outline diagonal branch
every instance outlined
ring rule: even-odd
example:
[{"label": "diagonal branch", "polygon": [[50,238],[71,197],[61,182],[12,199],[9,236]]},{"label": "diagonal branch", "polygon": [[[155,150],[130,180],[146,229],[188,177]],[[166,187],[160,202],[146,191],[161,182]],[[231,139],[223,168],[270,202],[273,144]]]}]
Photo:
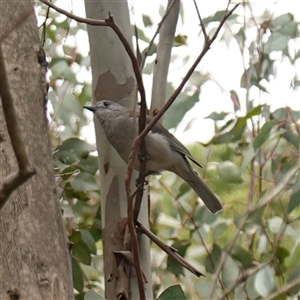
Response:
[{"label": "diagonal branch", "polygon": [[[193,73],[198,65],[201,61],[204,56],[208,51],[210,47],[217,37],[219,33],[225,22],[228,18],[240,4],[236,4],[231,10],[225,13],[217,29],[212,38],[208,39],[205,43],[203,49],[187,73],[180,84],[158,113],[147,126],[143,131],[136,139],[134,143],[132,152],[134,157],[141,142],[144,138],[158,121],[172,104],[180,93],[190,77]],[[132,168],[133,166],[133,160],[132,163]]]},{"label": "diagonal branch", "polygon": [[167,245],[162,241],[155,235],[141,224],[142,223],[137,222],[137,226],[138,230],[148,236],[149,239],[153,241],[153,242],[181,265],[195,275],[199,277],[204,275],[194,267],[178,254],[176,249]]}]

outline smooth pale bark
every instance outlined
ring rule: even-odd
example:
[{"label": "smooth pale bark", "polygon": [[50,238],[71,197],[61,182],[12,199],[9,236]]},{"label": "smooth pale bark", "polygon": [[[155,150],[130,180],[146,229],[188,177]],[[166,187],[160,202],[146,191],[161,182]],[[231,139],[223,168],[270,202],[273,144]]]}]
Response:
[{"label": "smooth pale bark", "polygon": [[[116,275],[116,264],[113,252],[122,250],[123,236],[123,230],[126,223],[127,211],[127,200],[125,190],[125,177],[127,170],[127,166],[108,142],[105,137],[101,127],[95,119],[96,135],[99,163],[101,186],[101,201],[103,232],[104,254],[105,288],[105,294],[107,299],[116,299],[116,279],[108,281],[112,274]],[[131,62],[122,44],[117,36],[111,28],[105,27],[98,27],[88,26],[93,83],[92,83],[94,94],[94,102],[105,99],[116,101],[122,105],[132,108],[135,102],[135,94],[136,84]],[[132,35],[129,18],[128,5],[126,1],[93,1],[85,0],[86,12],[88,18],[99,19],[103,20],[108,17],[110,12],[116,22],[132,45]],[[140,257],[140,261],[148,282],[144,284],[147,299],[153,299],[151,278],[150,247],[148,238],[144,236],[139,236]],[[139,299],[139,293],[134,271],[132,267],[130,286],[131,299]],[[139,219],[148,228],[147,197],[144,197]],[[135,188],[135,180],[138,174],[134,173],[132,187],[133,191]]]},{"label": "smooth pale bark", "polygon": [[[38,55],[41,47],[33,6],[34,2],[14,1],[0,1],[0,30],[1,34],[5,33],[19,17],[24,18],[24,12],[32,9],[30,16],[20,25],[13,29],[8,38],[1,41],[7,73],[14,100],[23,141],[24,141],[31,165],[37,170],[37,174],[31,178],[24,184],[14,191],[0,212],[0,299],[20,299],[41,300],[74,299],[69,251],[58,198],[56,190],[51,150],[45,111],[46,105],[47,84],[45,80],[46,69],[43,65],[43,57]],[[0,128],[1,134],[0,149],[1,153],[0,174],[1,182],[13,172],[19,170],[11,144],[4,119],[2,107],[0,107]]]},{"label": "smooth pale bark", "polygon": [[173,47],[175,33],[179,14],[180,8],[180,0],[169,0],[167,5],[166,11],[170,8],[169,14],[168,15],[163,22],[162,26],[159,33],[159,42],[157,47],[157,51],[153,75],[153,80],[151,101],[150,116],[155,115],[162,107],[166,103],[167,80],[170,62],[171,56],[171,51]]}]

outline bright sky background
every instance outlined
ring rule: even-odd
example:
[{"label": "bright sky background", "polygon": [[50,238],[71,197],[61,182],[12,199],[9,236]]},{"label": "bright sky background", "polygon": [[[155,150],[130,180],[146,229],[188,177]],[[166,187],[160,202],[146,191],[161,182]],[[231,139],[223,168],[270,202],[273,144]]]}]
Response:
[{"label": "bright sky background", "polygon": [[[203,119],[213,111],[220,112],[233,112],[233,105],[229,95],[230,90],[236,90],[241,101],[245,98],[245,90],[240,88],[240,80],[243,70],[242,57],[236,41],[226,46],[225,42],[217,39],[201,63],[198,69],[209,74],[211,79],[201,87],[200,100],[191,111],[187,113],[183,121],[176,130],[175,134],[181,141],[185,143],[197,140],[203,142],[209,141],[214,133],[214,126],[212,121]],[[175,85],[179,84],[182,78],[200,52],[204,41],[199,35],[199,23],[194,4],[192,0],[181,1],[183,22],[179,21],[176,34],[188,35],[187,45],[173,49],[174,60],[170,67],[169,78]],[[290,87],[291,80],[295,75],[295,68],[283,59],[276,69],[276,75],[266,86],[270,94],[264,94],[263,99],[258,89],[252,89],[250,94],[252,99],[259,99],[260,103],[272,104],[271,109],[275,109],[282,106],[289,106],[295,110],[300,110],[300,89],[296,90]],[[150,1],[129,1],[132,22],[136,23],[138,27],[143,27],[142,14],[149,15],[154,25],[145,29],[145,33],[151,38],[155,31],[160,20],[159,7],[167,1],[156,0]],[[300,2],[296,0],[260,0],[252,2],[253,15],[262,16],[264,12],[268,12],[268,16],[276,17],[287,12],[292,12],[300,22]],[[212,15],[217,11],[225,9],[227,5],[228,0],[215,0],[211,1],[197,1],[202,18]],[[56,1],[57,5],[80,16],[85,16],[84,0],[68,1]],[[78,50],[84,55],[88,55],[88,39],[85,31],[79,31],[76,43]],[[144,80],[148,99],[150,99],[152,79],[150,75],[145,75]],[[88,135],[87,140],[94,143],[94,136],[89,129],[82,132]],[[182,52],[189,53],[190,57],[188,61],[182,61]],[[187,124],[193,118],[192,129],[184,131]],[[250,24],[253,29],[251,34],[256,35],[255,24]],[[300,68],[300,61],[296,67],[299,80]],[[91,78],[91,74],[78,74],[82,76]],[[295,48],[300,49],[300,37]],[[256,23],[262,23],[265,19],[258,19]],[[238,12],[243,13],[243,9],[241,5]],[[235,26],[231,26],[232,32],[236,30]],[[73,43],[73,41],[67,39],[66,43]],[[244,64],[248,65],[247,57]],[[274,57],[279,54],[274,53]]]}]

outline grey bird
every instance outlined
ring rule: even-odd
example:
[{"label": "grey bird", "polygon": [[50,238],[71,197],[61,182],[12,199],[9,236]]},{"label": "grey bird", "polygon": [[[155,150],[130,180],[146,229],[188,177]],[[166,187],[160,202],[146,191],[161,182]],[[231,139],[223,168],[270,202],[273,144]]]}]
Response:
[{"label": "grey bird", "polygon": [[[188,158],[201,168],[201,166],[182,143],[175,138],[170,132],[158,122],[145,137],[145,144],[147,155],[146,174],[157,173],[164,170],[173,172],[187,182],[193,189],[206,205],[212,213],[216,213],[222,209],[222,205],[216,197],[193,169],[188,161]],[[96,103],[95,106],[85,106],[83,107],[93,112],[99,121],[109,142],[116,150],[122,159],[127,163],[128,162],[135,136],[138,131],[138,118],[139,114],[137,111],[135,119],[133,112],[115,102],[107,100],[103,100]],[[134,165],[134,169],[139,170],[140,160],[136,157]],[[147,123],[150,123],[151,117],[147,115]]]}]

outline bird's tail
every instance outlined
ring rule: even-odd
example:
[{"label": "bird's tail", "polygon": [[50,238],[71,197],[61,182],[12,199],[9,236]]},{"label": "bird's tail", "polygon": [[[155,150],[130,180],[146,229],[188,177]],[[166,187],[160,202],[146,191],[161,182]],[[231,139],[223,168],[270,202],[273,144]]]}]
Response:
[{"label": "bird's tail", "polygon": [[193,172],[191,172],[188,180],[186,180],[188,183],[193,189],[205,204],[212,213],[215,213],[221,210],[222,210],[222,205],[215,195],[214,195],[208,187],[197,174],[195,171],[191,170]]}]

